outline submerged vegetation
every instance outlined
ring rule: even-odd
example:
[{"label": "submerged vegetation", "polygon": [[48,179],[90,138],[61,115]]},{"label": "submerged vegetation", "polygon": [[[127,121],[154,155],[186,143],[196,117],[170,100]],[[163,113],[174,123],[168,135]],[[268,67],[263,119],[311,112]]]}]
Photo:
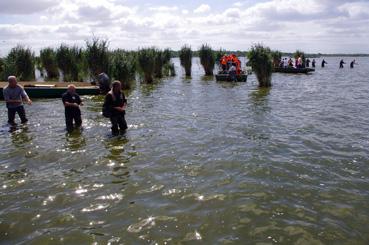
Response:
[{"label": "submerged vegetation", "polygon": [[253,46],[252,46],[251,50],[248,53],[249,64],[252,68],[259,82],[259,86],[262,87],[270,87],[271,85],[272,69],[272,58],[271,51],[269,47],[265,47],[261,44],[257,44]]},{"label": "submerged vegetation", "polygon": [[203,44],[200,49],[199,52],[200,62],[204,69],[205,73],[205,75],[210,76],[208,75],[213,75],[213,72],[215,64],[215,55],[212,49],[209,45],[205,44]]},{"label": "submerged vegetation", "polygon": [[179,53],[180,62],[181,66],[185,69],[185,72],[186,76],[191,76],[192,60],[192,51],[190,46],[185,45],[185,46],[182,47]]}]

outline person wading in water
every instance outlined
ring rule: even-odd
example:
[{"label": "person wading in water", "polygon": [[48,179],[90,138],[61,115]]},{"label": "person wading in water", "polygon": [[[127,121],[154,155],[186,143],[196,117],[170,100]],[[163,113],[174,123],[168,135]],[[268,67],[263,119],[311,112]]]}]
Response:
[{"label": "person wading in water", "polygon": [[127,101],[124,94],[121,89],[121,85],[120,81],[113,81],[112,88],[105,97],[103,108],[103,114],[105,117],[109,117],[112,125],[111,127],[113,136],[119,135],[119,131],[122,135],[128,127],[125,118],[125,112]]},{"label": "person wading in water", "polygon": [[325,66],[325,64],[329,64],[323,59],[321,65],[322,68],[326,67]]},{"label": "person wading in water", "polygon": [[24,89],[19,85],[17,83],[17,78],[14,76],[9,76],[8,79],[8,86],[6,86],[3,90],[3,94],[7,109],[8,109],[8,123],[13,126],[16,124],[15,121],[15,115],[17,112],[19,116],[22,124],[27,122],[28,121],[23,104],[23,100],[27,102],[27,104],[31,105],[32,103]]},{"label": "person wading in water", "polygon": [[62,101],[64,105],[65,109],[65,117],[66,127],[68,132],[72,132],[74,127],[73,122],[74,121],[76,129],[77,128],[81,127],[82,123],[80,107],[80,106],[84,105],[80,98],[80,96],[76,93],[76,89],[74,85],[73,84],[69,85],[68,84],[67,92],[65,92],[62,96]]}]

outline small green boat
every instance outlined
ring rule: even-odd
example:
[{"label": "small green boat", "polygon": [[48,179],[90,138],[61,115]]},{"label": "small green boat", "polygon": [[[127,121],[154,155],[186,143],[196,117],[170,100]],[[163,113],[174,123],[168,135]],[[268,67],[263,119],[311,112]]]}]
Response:
[{"label": "small green boat", "polygon": [[[229,74],[227,73],[218,73],[216,76],[216,81],[226,81],[231,82],[232,80]],[[237,82],[246,82],[247,80],[247,74],[237,74],[236,77]]]},{"label": "small green boat", "polygon": [[[44,85],[33,85],[31,86],[24,86],[24,88],[30,98],[61,98],[62,94],[66,92],[68,88],[64,87],[59,87]],[[76,87],[76,92],[80,95],[96,95],[100,94],[100,89],[96,86],[88,86],[84,87]],[[3,88],[0,88],[0,99],[3,99]]]},{"label": "small green boat", "polygon": [[314,72],[315,70],[316,69],[308,68],[299,68],[289,67],[285,68],[279,67],[275,67],[273,71],[277,73],[286,73],[295,74],[299,74],[303,73],[304,74],[308,74],[310,72]]}]

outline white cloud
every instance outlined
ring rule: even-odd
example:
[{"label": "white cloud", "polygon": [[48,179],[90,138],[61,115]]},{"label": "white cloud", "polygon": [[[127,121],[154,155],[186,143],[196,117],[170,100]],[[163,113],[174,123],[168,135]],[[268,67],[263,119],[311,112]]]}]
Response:
[{"label": "white cloud", "polygon": [[177,11],[178,9],[178,7],[176,6],[171,7],[169,6],[160,6],[156,7],[152,7],[148,8],[152,11],[161,12],[170,12]]},{"label": "white cloud", "polygon": [[205,13],[210,11],[211,9],[212,8],[208,5],[206,4],[202,4],[192,12],[199,14],[200,13]]},{"label": "white cloud", "polygon": [[[35,0],[23,1],[26,7],[20,6],[16,12],[10,0],[1,0],[0,6],[6,1],[14,9],[6,14],[0,12],[0,19],[12,20],[0,25],[0,54],[19,43],[31,46],[36,49],[41,46],[58,45],[62,42],[73,44],[82,44],[93,35],[110,39],[111,46],[132,49],[139,47],[157,45],[161,47],[171,47],[178,50],[185,42],[195,48],[206,42],[217,48],[221,47],[229,49],[248,49],[252,43],[261,42],[284,51],[294,51],[297,47],[309,52],[326,52],[325,50],[336,50],[342,52],[368,52],[369,48],[369,2],[359,0],[350,1],[338,0],[308,0],[304,1],[290,0],[267,0],[253,4],[245,4],[253,1],[226,2],[219,10],[213,9],[208,5],[202,4],[192,11],[187,10],[191,7],[185,4],[176,6],[158,5],[149,4],[138,6],[125,4],[129,1],[113,0],[63,0],[51,2],[47,0]],[[30,7],[32,16],[21,14],[27,6]],[[40,3],[46,2],[50,4],[40,7]],[[350,48],[350,43],[361,43]],[[36,7],[29,6],[28,2],[33,3]],[[21,0],[11,0],[16,2]],[[13,16],[9,18],[12,12]]]}]

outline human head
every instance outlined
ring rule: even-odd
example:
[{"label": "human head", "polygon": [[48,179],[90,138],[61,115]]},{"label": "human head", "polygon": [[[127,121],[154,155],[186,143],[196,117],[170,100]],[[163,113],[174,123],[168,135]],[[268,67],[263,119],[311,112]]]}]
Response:
[{"label": "human head", "polygon": [[17,84],[17,80],[16,76],[9,76],[8,79],[9,87],[15,87]]},{"label": "human head", "polygon": [[67,89],[69,93],[74,94],[76,90],[76,88],[74,84],[69,84],[71,85],[68,85]]},{"label": "human head", "polygon": [[119,93],[121,90],[121,82],[119,81],[114,81],[112,84],[112,89],[114,93]]}]

